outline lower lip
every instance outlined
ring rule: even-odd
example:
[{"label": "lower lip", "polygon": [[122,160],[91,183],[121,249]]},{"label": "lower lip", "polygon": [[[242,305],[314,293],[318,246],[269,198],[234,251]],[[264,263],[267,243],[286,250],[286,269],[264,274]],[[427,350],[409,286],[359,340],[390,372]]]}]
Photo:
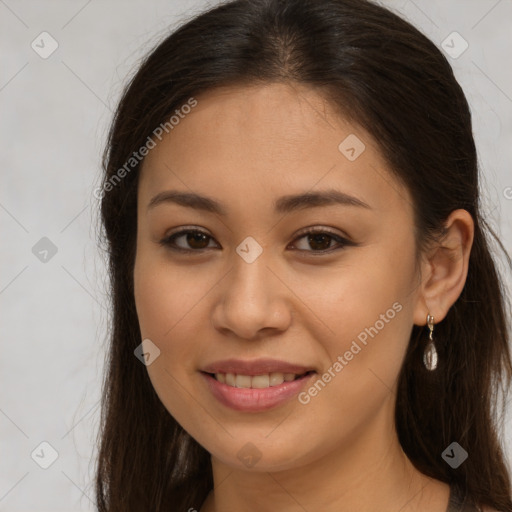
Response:
[{"label": "lower lip", "polygon": [[296,380],[283,383],[279,385],[261,389],[251,388],[237,388],[218,381],[208,373],[200,372],[208,385],[211,392],[218,401],[224,405],[238,411],[251,412],[258,412],[270,409],[282,404],[298,394],[315,374],[315,373],[308,374]]}]

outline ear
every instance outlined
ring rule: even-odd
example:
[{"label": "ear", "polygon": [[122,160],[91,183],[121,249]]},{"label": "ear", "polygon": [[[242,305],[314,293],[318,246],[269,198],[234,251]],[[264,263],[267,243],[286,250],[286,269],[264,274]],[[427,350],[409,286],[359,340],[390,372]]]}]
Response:
[{"label": "ear", "polygon": [[436,324],[444,319],[452,305],[456,302],[462,291],[467,277],[469,262],[469,258],[474,236],[474,221],[467,210],[459,209],[451,213],[444,224],[446,232],[440,241],[430,248],[427,253],[423,255],[423,259],[421,267],[421,282],[417,300],[414,311],[414,324],[419,325],[426,325],[427,314],[432,315]]}]

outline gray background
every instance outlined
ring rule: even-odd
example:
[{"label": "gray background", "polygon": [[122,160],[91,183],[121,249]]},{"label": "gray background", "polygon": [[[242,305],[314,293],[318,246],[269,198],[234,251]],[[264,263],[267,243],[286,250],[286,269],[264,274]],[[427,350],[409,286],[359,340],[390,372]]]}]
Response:
[{"label": "gray background", "polygon": [[[1,64],[0,68],[1,152],[0,224],[1,228],[0,296],[2,355],[0,362],[0,422],[1,434],[0,481],[0,511],[93,511],[93,483],[100,391],[105,352],[108,315],[104,257],[97,247],[98,202],[91,193],[99,183],[99,163],[108,124],[123,84],[142,55],[175,26],[208,5],[203,1],[31,0],[0,0]],[[398,0],[383,2],[413,23],[442,48],[442,41],[460,51],[462,42],[452,32],[459,32],[470,46],[463,54],[450,60],[471,104],[482,171],[484,201],[491,225],[501,234],[508,252],[512,253],[512,176],[509,169],[512,155],[512,75],[510,61],[512,34],[512,0]],[[509,458],[512,462],[512,427],[507,416],[505,436]],[[39,36],[46,30],[59,46],[46,60],[39,55],[52,49],[49,36]],[[48,442],[59,455],[46,470],[39,466],[51,463],[52,449],[39,443]],[[49,239],[58,252],[53,253],[44,237]],[[510,289],[511,275],[505,275]]]}]

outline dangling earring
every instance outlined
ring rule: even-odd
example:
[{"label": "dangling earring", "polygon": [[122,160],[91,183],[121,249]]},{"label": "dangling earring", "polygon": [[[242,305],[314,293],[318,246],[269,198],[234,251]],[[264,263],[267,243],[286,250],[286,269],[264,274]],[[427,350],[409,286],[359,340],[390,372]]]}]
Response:
[{"label": "dangling earring", "polygon": [[429,314],[427,316],[427,324],[430,331],[429,334],[429,340],[425,349],[423,357],[423,361],[426,369],[432,371],[436,369],[438,361],[438,356],[436,348],[434,342],[433,337],[434,321],[434,317]]}]

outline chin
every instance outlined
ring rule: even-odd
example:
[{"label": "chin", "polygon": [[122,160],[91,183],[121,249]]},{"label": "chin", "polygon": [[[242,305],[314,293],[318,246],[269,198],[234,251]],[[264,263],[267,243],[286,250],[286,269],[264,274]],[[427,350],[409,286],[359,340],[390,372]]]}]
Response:
[{"label": "chin", "polygon": [[[289,437],[287,439],[288,446],[284,446],[277,438],[270,443],[268,439],[231,442],[223,451],[223,447],[217,446],[212,450],[208,450],[213,457],[232,469],[256,472],[272,472],[283,471],[293,469],[306,464],[316,458],[312,450],[309,454],[303,444],[303,438],[293,443]],[[297,452],[297,446],[300,446],[301,452]]]}]

